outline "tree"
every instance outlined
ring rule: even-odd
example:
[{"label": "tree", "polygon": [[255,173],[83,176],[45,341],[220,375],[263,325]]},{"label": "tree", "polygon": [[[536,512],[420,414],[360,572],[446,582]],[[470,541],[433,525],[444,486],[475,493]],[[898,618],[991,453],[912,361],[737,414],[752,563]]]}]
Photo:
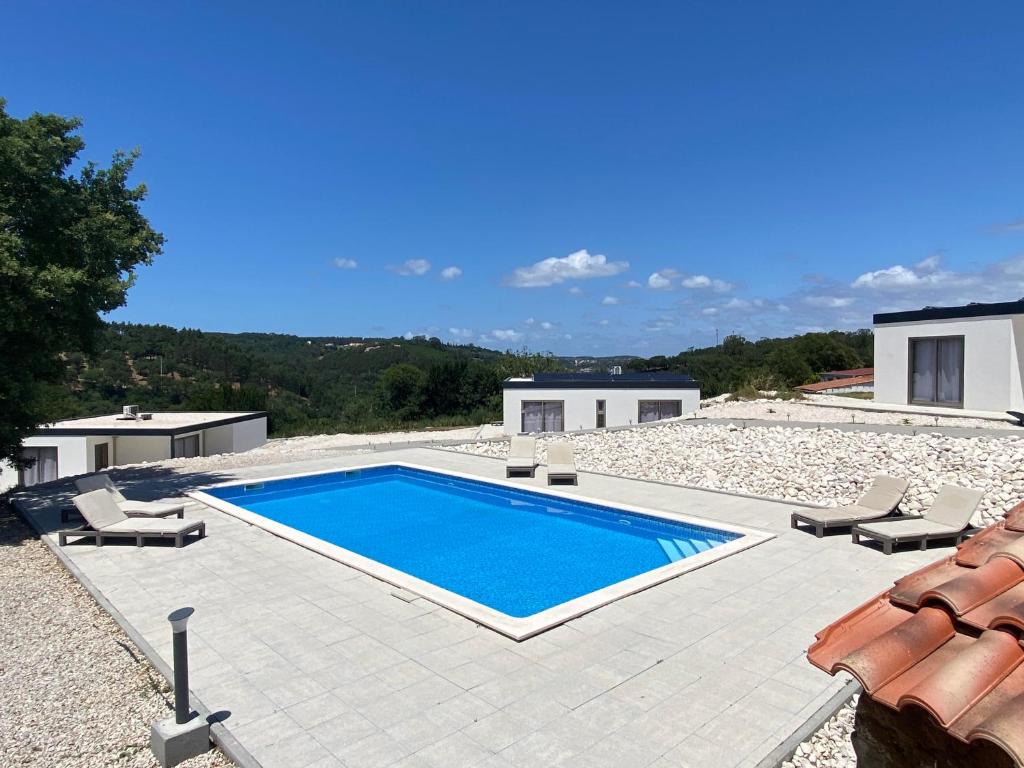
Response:
[{"label": "tree", "polygon": [[99,314],[123,305],[139,264],[148,264],[161,250],[164,238],[150,226],[138,207],[147,194],[144,185],[129,187],[126,180],[139,153],[115,153],[108,169],[87,162],[75,176],[70,169],[84,148],[84,141],[75,133],[82,122],[76,118],[37,114],[21,120],[7,114],[5,101],[0,98],[0,360],[4,361],[0,382],[0,457],[18,462],[21,440],[52,415],[44,397],[42,383],[59,380],[62,370],[61,353],[93,351],[96,334],[103,324]]},{"label": "tree", "polygon": [[424,403],[426,382],[426,376],[420,368],[408,363],[400,363],[390,367],[384,371],[378,383],[379,400],[386,414],[404,420],[411,420],[421,415]]}]

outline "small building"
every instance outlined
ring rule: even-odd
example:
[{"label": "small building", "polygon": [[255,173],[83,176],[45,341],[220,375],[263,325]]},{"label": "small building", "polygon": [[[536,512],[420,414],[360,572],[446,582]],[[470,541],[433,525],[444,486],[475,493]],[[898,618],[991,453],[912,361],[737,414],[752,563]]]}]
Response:
[{"label": "small building", "polygon": [[507,434],[567,431],[632,425],[676,417],[700,410],[699,382],[686,375],[665,372],[645,373],[538,373],[528,377],[506,379],[503,384],[504,427]]},{"label": "small building", "polygon": [[[850,376],[826,378],[829,374],[822,374],[822,381],[795,387],[798,391],[808,394],[845,394],[855,392],[872,392],[874,387],[874,378],[873,369],[859,369],[872,372],[870,373]],[[834,374],[839,372],[830,372]]]},{"label": "small building", "polygon": [[1022,387],[1024,364],[1024,300],[999,303],[976,303],[951,307],[927,307],[919,310],[874,314],[875,376],[875,402],[903,405],[939,406],[980,411],[1024,410],[1024,391]]},{"label": "small building", "polygon": [[98,471],[109,466],[246,451],[264,444],[267,437],[267,412],[182,412],[138,413],[136,406],[127,406],[122,414],[65,420],[40,427],[35,434],[23,440],[23,457],[34,460],[31,466],[19,471],[7,463],[0,462],[0,491],[19,485],[29,486],[63,477],[82,475]]},{"label": "small building", "polygon": [[874,376],[874,367],[864,367],[866,368],[848,369],[831,371],[821,374],[821,381],[829,381],[862,377],[867,376]]}]

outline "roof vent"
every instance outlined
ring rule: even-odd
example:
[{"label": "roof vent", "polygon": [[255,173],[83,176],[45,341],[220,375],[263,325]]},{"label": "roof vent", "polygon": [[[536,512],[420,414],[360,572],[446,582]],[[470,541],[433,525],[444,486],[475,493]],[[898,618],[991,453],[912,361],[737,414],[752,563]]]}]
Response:
[{"label": "roof vent", "polygon": [[124,405],[122,411],[122,415],[117,419],[122,420],[134,420],[139,417],[140,407],[137,405]]},{"label": "roof vent", "polygon": [[137,418],[140,420],[151,420],[153,417],[153,413],[148,412],[138,414]]}]

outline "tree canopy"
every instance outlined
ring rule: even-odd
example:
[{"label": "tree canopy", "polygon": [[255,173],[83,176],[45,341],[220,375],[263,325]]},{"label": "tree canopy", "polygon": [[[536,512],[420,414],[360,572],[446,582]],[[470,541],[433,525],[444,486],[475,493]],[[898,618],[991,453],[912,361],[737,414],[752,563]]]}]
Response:
[{"label": "tree canopy", "polygon": [[41,384],[61,378],[64,368],[63,353],[92,351],[102,323],[100,315],[124,304],[138,265],[148,264],[160,252],[165,238],[151,227],[139,207],[147,192],[144,185],[128,186],[128,177],[139,152],[116,152],[107,168],[84,162],[76,173],[71,170],[86,145],[76,132],[82,123],[76,118],[38,114],[20,120],[6,113],[6,102],[0,98],[0,352],[4,373],[0,378],[0,457],[17,461],[21,440],[48,417]]}]

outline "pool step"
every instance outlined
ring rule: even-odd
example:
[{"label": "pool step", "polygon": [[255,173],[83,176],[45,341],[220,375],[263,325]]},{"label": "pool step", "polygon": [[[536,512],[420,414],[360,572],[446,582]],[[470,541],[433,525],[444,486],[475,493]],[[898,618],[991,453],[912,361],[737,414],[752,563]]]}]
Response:
[{"label": "pool step", "polygon": [[687,539],[671,539],[659,538],[658,542],[671,562],[674,562],[710,549],[714,545],[706,540],[701,538]]}]

